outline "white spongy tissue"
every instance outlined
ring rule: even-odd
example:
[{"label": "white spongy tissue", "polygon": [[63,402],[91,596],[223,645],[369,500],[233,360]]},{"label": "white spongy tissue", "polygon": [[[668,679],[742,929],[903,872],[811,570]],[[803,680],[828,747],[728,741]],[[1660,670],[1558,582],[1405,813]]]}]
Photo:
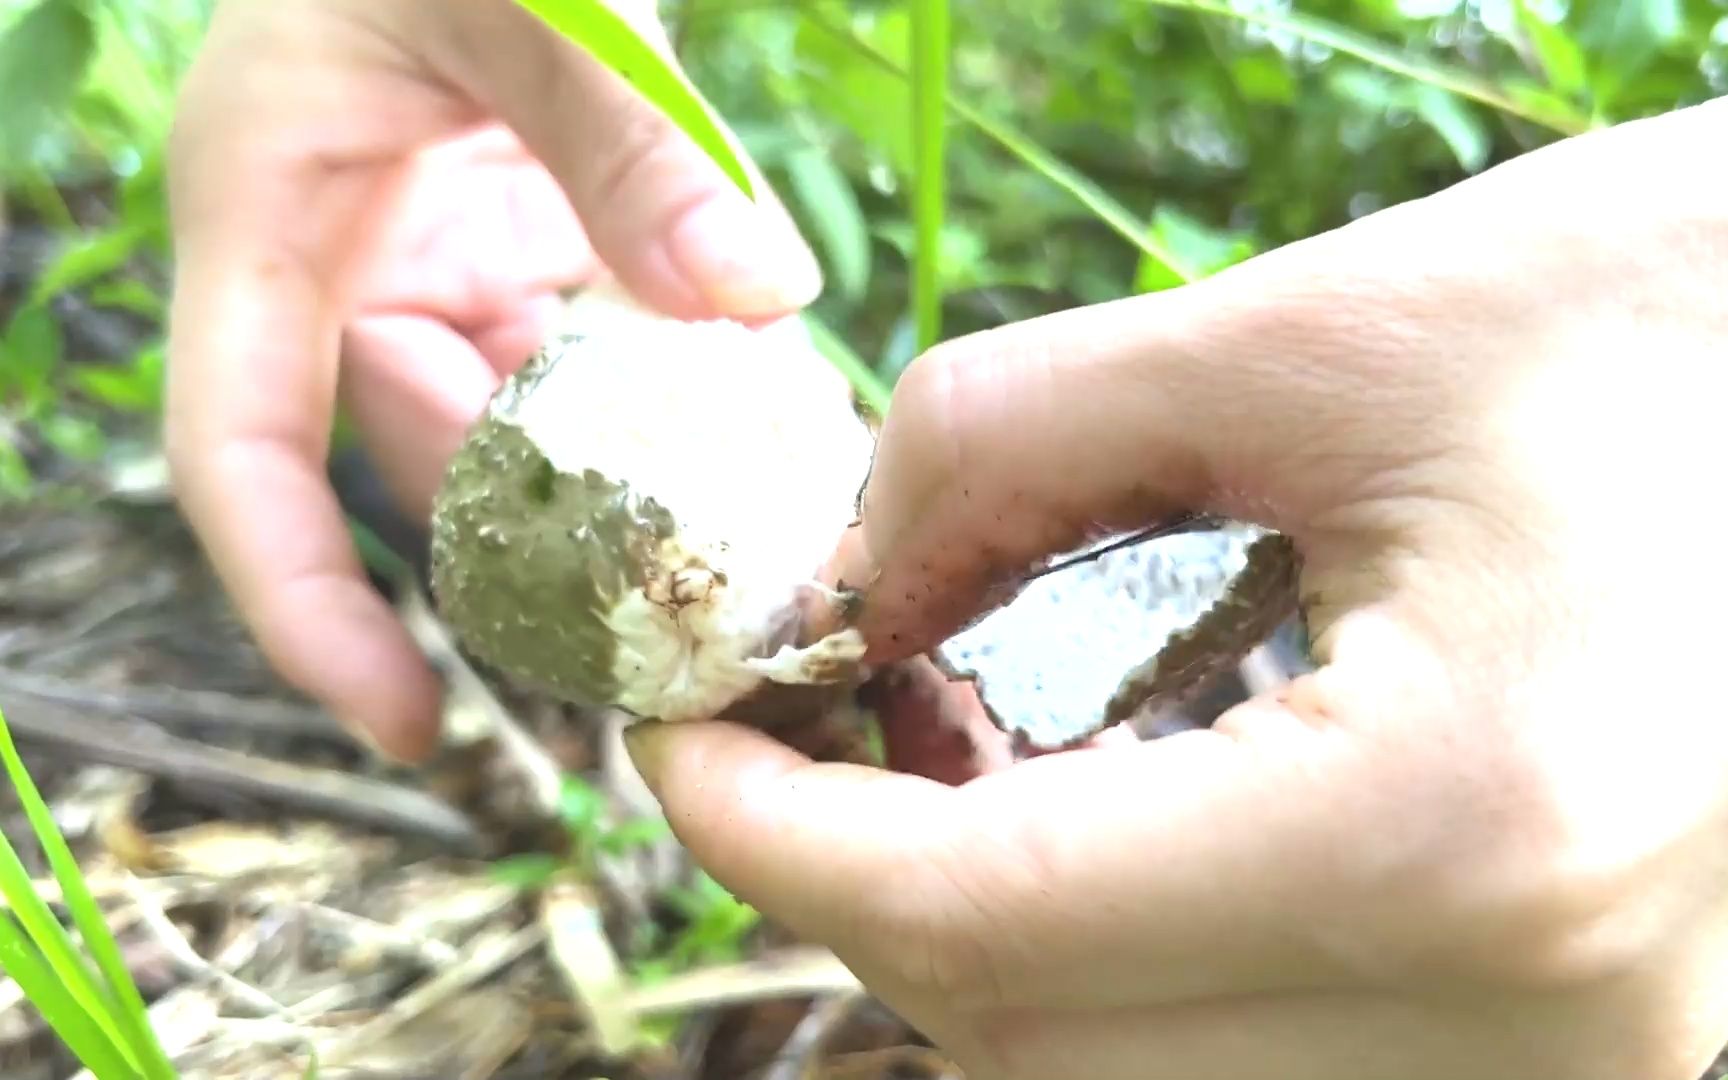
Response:
[{"label": "white spongy tissue", "polygon": [[1128,545],[1033,580],[1011,602],[949,640],[937,651],[944,668],[977,680],[980,692],[1006,729],[1024,734],[1034,746],[1058,746],[1094,731],[1105,706],[1126,673],[1156,654],[1171,636],[1191,626],[1224,595],[1234,577],[1245,568],[1248,548],[1263,532],[1252,526],[1234,524],[1217,530],[1171,534]]}]

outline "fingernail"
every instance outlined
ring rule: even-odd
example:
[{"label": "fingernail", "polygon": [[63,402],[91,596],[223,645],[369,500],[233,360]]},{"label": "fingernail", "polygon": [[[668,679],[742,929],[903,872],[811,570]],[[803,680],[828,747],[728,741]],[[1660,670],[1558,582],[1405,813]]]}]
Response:
[{"label": "fingernail", "polygon": [[740,191],[727,190],[699,205],[675,227],[668,241],[672,262],[711,305],[732,316],[764,315],[796,310],[813,301],[822,289],[822,273],[813,254],[784,219],[749,201]]},{"label": "fingernail", "polygon": [[337,719],[341,727],[373,756],[391,765],[402,766],[410,764],[407,759],[386,749],[369,726],[362,720],[341,714]]},{"label": "fingernail", "polygon": [[640,721],[630,726],[624,733],[624,743],[632,761],[647,787],[658,798],[660,794],[662,775],[669,745],[667,732],[664,725],[653,721]]}]

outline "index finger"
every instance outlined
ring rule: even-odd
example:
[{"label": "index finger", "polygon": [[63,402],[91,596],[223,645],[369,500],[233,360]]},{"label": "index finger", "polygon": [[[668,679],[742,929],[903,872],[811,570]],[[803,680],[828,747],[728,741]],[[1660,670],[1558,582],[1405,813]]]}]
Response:
[{"label": "index finger", "polygon": [[177,497],[217,573],[270,661],[289,683],[319,699],[346,726],[394,757],[416,758],[427,750],[438,690],[433,674],[388,605],[368,584],[322,466],[332,408],[336,321],[307,275],[259,244],[189,256],[178,274],[170,347],[167,440]]},{"label": "index finger", "polygon": [[[1390,453],[1409,461],[1444,438],[1433,420],[1443,377],[1406,361],[1423,328],[1398,326],[1400,314],[1381,297],[1390,290],[1330,254],[1335,238],[1296,244],[1182,289],[1066,311],[948,342],[917,359],[896,386],[860,506],[860,523],[841,540],[826,577],[864,594],[857,622],[876,665],[927,650],[1014,591],[1043,561],[1101,538],[1164,523],[1185,512],[1209,512],[1288,532],[1302,545],[1306,523],[1368,489]],[[1374,401],[1375,424],[1363,424],[1358,400]],[[1351,256],[1360,264],[1365,243],[1352,241]]]},{"label": "index finger", "polygon": [[[350,232],[367,196],[367,172],[380,173],[389,160],[340,161],[339,149],[305,137],[306,118],[328,118],[348,88],[340,78],[288,80],[302,98],[286,103],[273,94],[268,73],[235,70],[224,52],[233,42],[214,33],[201,64],[189,75],[171,152],[170,179],[176,258],[168,347],[165,441],[179,503],[229,595],[277,671],[291,684],[318,699],[348,728],[397,758],[416,759],[428,752],[434,735],[438,689],[436,677],[386,602],[368,585],[324,469],[336,394],[339,342],[345,311],[342,252],[357,246]],[[433,134],[436,117],[394,117],[403,146]]]}]

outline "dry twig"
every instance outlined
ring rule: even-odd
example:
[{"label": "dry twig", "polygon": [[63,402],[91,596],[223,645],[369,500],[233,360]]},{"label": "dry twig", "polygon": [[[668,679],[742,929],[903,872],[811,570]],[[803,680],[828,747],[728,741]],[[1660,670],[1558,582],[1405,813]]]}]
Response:
[{"label": "dry twig", "polygon": [[140,726],[92,716],[58,703],[27,699],[5,702],[7,721],[20,740],[50,745],[76,754],[80,759],[132,769],[190,787],[235,792],[268,801],[299,812],[422,838],[470,855],[482,854],[489,845],[470,818],[443,802],[416,790],[350,774],[269,760],[176,737],[147,727],[149,738],[140,738]]},{"label": "dry twig", "polygon": [[263,991],[234,976],[231,972],[204,959],[147,891],[139,887],[136,879],[126,873],[129,894],[141,921],[184,974],[198,982],[211,984],[236,1002],[256,1013],[268,1016],[281,1012],[282,1005]]},{"label": "dry twig", "polygon": [[678,1012],[780,998],[856,993],[862,989],[857,977],[829,951],[819,947],[805,946],[790,948],[731,965],[711,967],[676,976],[632,990],[622,1004],[638,1015]]},{"label": "dry twig", "polygon": [[819,1059],[827,1043],[838,1029],[848,1021],[865,997],[861,992],[844,992],[819,999],[794,1029],[783,1048],[763,1074],[762,1080],[807,1080],[816,1075]]},{"label": "dry twig", "polygon": [[536,923],[511,932],[501,929],[488,929],[476,937],[462,953],[457,962],[430,977],[399,998],[381,1014],[352,1031],[321,1052],[321,1062],[333,1066],[355,1058],[414,1018],[447,1002],[466,988],[513,962],[544,940],[544,930]]},{"label": "dry twig", "polygon": [[114,716],[135,716],[170,727],[211,727],[292,736],[318,736],[346,741],[350,738],[326,712],[313,706],[266,699],[248,699],[221,692],[163,687],[141,687],[109,688],[87,685],[74,680],[0,666],[0,694],[8,697],[20,695],[80,709],[99,711]]}]

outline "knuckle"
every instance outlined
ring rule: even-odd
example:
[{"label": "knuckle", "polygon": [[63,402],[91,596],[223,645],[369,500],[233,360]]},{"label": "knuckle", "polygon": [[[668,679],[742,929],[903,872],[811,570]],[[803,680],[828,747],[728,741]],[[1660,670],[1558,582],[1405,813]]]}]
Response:
[{"label": "knuckle", "polygon": [[[595,155],[586,183],[586,202],[593,207],[611,207],[642,203],[644,192],[653,192],[662,209],[650,222],[657,227],[667,227],[723,191],[723,178],[683,140],[671,123],[659,114],[645,110],[630,110],[602,144],[588,150]],[[590,227],[604,230],[612,214],[603,214]]]},{"label": "knuckle", "polygon": [[591,195],[597,202],[607,203],[617,200],[627,192],[639,186],[645,177],[659,171],[664,157],[672,148],[669,125],[657,115],[644,112],[632,116],[617,129],[616,136],[604,150],[604,158],[594,172]]}]

